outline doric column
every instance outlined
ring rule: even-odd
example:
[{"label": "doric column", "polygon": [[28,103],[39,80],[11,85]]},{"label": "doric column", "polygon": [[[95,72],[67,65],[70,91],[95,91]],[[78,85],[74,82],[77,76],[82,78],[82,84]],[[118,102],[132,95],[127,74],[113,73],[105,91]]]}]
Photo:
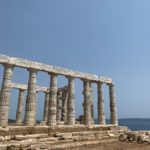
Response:
[{"label": "doric column", "polygon": [[90,126],[91,124],[91,96],[90,89],[90,85],[89,81],[86,81],[85,79],[84,84],[84,108],[85,106],[84,111],[85,109],[84,116],[84,122],[86,126]]},{"label": "doric column", "polygon": [[57,123],[61,122],[62,110],[62,91],[59,91],[58,89],[57,96],[57,116],[56,114],[57,119],[56,117]]},{"label": "doric column", "polygon": [[63,90],[62,95],[62,119],[64,122],[64,124],[67,124],[67,106],[68,96],[68,92],[65,88],[65,90]]},{"label": "doric column", "polygon": [[110,102],[110,109],[111,123],[117,125],[118,125],[117,113],[116,100],[114,86],[114,84],[108,84],[109,88]]},{"label": "doric column", "polygon": [[44,109],[44,113],[43,120],[45,123],[46,125],[48,120],[48,116],[49,102],[49,92],[45,92],[45,98]]},{"label": "doric column", "polygon": [[26,102],[25,117],[25,125],[28,126],[34,126],[36,122],[36,111],[37,95],[36,87],[37,77],[37,70],[33,69],[28,69],[29,73],[29,79],[28,83],[27,96]]},{"label": "doric column", "polygon": [[103,83],[102,82],[98,82],[97,84],[98,90],[97,89],[98,93],[98,124],[104,125],[105,124],[105,120],[104,105],[104,100],[103,87],[102,88]]},{"label": "doric column", "polygon": [[24,95],[24,91],[26,90],[22,89],[19,89],[19,93],[18,102],[16,116],[16,123],[17,125],[21,125],[23,120],[23,117],[22,119],[23,116],[22,117],[23,114],[23,105]]},{"label": "doric column", "polygon": [[91,124],[94,124],[94,99],[93,94],[92,83],[90,81],[89,85],[90,87],[90,95],[91,99],[90,97],[91,103]]},{"label": "doric column", "polygon": [[75,101],[74,103],[75,99],[75,95],[74,82],[74,78],[70,76],[68,78],[68,94],[67,109],[67,125],[74,125],[75,123]]},{"label": "doric column", "polygon": [[56,111],[57,107],[56,109],[57,105],[57,74],[51,74],[51,78],[50,89],[50,93],[49,106],[49,110],[48,121],[48,125],[51,126],[55,126],[56,124],[56,115],[57,109]]},{"label": "doric column", "polygon": [[11,85],[13,70],[13,66],[9,64],[4,64],[4,71],[2,84],[0,98],[0,127],[7,127],[8,125],[8,120],[9,106]]}]

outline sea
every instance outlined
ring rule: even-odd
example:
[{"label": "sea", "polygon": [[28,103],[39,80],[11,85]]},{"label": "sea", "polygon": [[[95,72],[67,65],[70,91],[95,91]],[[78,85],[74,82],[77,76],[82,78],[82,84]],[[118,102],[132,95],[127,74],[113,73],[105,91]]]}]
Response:
[{"label": "sea", "polygon": [[119,126],[126,126],[130,129],[134,131],[145,130],[150,130],[150,118],[128,118],[124,119],[120,119],[118,120]]},{"label": "sea", "polygon": [[[118,119],[118,122],[119,126],[126,126],[133,131],[146,130],[150,130],[150,118],[126,118],[124,119]],[[110,124],[110,120],[108,119],[106,119],[106,124]],[[95,120],[95,124],[99,123],[98,122],[96,118]]]}]

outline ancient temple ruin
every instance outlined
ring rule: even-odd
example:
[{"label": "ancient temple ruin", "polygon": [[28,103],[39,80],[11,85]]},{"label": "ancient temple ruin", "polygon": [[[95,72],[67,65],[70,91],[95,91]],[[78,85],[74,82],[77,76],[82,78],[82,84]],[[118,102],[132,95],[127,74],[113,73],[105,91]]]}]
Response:
[{"label": "ancient temple ruin", "polygon": [[[10,104],[9,103],[11,89],[14,88],[19,89],[18,104],[16,115],[16,125],[29,126],[36,126],[36,109],[37,95],[39,91],[45,92],[45,104],[44,109],[43,124],[52,127],[56,126],[60,124],[60,122],[64,122],[64,125],[68,125],[75,126],[76,119],[75,116],[75,86],[74,81],[76,78],[80,79],[83,84],[83,109],[82,122],[80,122],[86,126],[92,126],[94,121],[93,110],[93,97],[92,84],[96,84],[98,93],[97,105],[98,113],[98,125],[105,125],[104,101],[103,90],[103,84],[107,85],[109,89],[110,101],[110,117],[112,125],[118,125],[117,115],[116,100],[115,95],[114,84],[111,78],[94,75],[75,71],[64,68],[58,67],[40,63],[18,58],[11,57],[3,55],[0,55],[0,63],[4,68],[3,79],[1,88],[0,99],[0,127],[8,127],[8,116]],[[29,72],[29,77],[27,85],[12,82],[13,70],[15,67],[19,67],[25,69]],[[37,84],[37,72],[46,72],[50,79],[50,87],[42,87]],[[57,76],[65,76],[68,80],[68,84],[63,87],[57,87]],[[22,117],[23,99],[25,98],[24,93],[25,90],[27,90],[26,102],[25,111],[25,118],[24,121]]]}]

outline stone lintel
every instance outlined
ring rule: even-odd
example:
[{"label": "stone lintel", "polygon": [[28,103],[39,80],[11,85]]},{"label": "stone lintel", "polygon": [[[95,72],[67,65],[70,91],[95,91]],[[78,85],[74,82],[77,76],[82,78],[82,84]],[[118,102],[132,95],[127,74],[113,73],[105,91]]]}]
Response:
[{"label": "stone lintel", "polygon": [[37,70],[46,72],[51,73],[55,73],[59,75],[69,76],[73,76],[73,77],[82,79],[86,79],[90,80],[94,82],[100,81],[106,83],[111,83],[112,81],[112,79],[111,78],[100,76],[102,77],[96,76],[98,75],[91,74],[75,71],[68,69],[55,66],[53,66],[32,61],[19,58],[11,57],[5,55],[1,55],[0,53],[0,62],[1,64],[5,64],[5,63],[20,67],[29,69],[32,68]]},{"label": "stone lintel", "polygon": [[[15,83],[11,83],[11,88],[18,89],[27,90],[27,85],[25,84]],[[42,86],[36,86],[38,92],[48,92],[51,90],[49,88]],[[66,85],[64,88],[58,88],[59,91],[63,91],[63,89],[67,87]]]}]

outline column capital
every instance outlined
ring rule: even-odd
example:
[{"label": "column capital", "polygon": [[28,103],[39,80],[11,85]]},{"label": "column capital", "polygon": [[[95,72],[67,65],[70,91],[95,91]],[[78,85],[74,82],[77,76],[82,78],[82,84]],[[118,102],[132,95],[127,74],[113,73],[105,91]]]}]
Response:
[{"label": "column capital", "polygon": [[47,73],[51,76],[57,76],[58,74],[53,72],[49,72]]},{"label": "column capital", "polygon": [[98,81],[97,84],[99,85],[103,85],[104,83],[100,81]]},{"label": "column capital", "polygon": [[106,84],[110,87],[114,87],[115,86],[114,83],[108,83]]},{"label": "column capital", "polygon": [[35,73],[39,71],[38,69],[32,68],[28,68],[26,69],[30,72],[35,72]]},{"label": "column capital", "polygon": [[19,88],[18,90],[24,92],[26,89]]},{"label": "column capital", "polygon": [[92,81],[88,79],[84,78],[82,79],[81,80],[81,81],[86,82],[92,83]]},{"label": "column capital", "polygon": [[68,76],[66,76],[66,78],[74,80],[72,79],[75,79],[75,77],[70,75]]},{"label": "column capital", "polygon": [[8,63],[3,63],[3,66],[6,67],[14,68],[16,66]]}]

